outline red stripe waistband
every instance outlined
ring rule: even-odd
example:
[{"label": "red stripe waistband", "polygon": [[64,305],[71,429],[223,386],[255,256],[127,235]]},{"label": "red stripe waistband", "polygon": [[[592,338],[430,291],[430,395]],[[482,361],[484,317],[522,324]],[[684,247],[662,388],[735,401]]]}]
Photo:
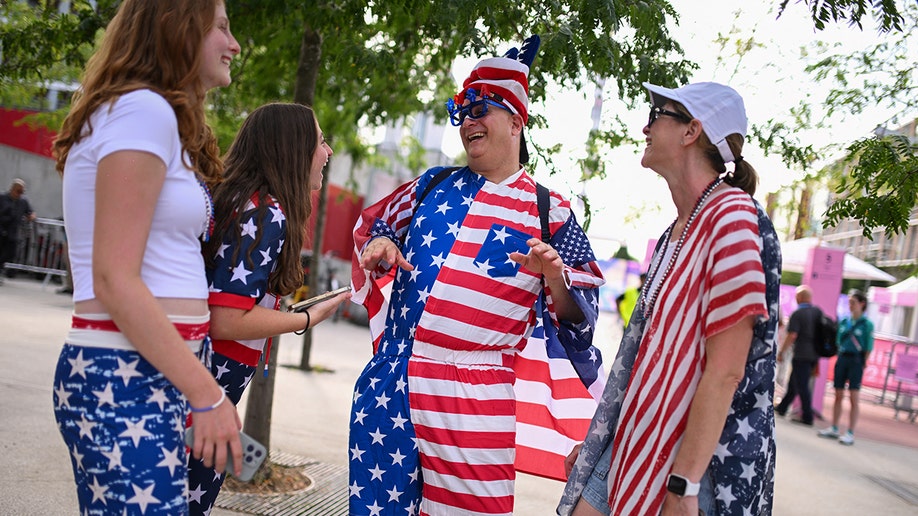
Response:
[{"label": "red stripe waistband", "polygon": [[[108,319],[104,320],[96,320],[83,318],[76,315],[72,316],[72,328],[76,329],[121,332],[113,320]],[[173,322],[174,327],[177,329],[183,339],[190,341],[201,340],[205,338],[209,331],[209,321],[202,323],[179,323]]]},{"label": "red stripe waistband", "polygon": [[[257,367],[262,353],[260,350],[249,348],[235,341],[227,340],[214,340],[212,343],[214,352],[216,352],[240,363],[254,367]],[[271,345],[268,342],[267,346]]]}]

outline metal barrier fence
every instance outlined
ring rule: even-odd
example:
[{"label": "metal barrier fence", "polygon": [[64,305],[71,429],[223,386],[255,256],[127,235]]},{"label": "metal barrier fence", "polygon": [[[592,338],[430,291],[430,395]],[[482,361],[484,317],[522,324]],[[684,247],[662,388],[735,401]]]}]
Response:
[{"label": "metal barrier fence", "polygon": [[6,264],[6,268],[30,272],[45,276],[43,284],[47,284],[52,276],[64,277],[68,274],[65,259],[65,244],[66,240],[63,221],[54,219],[37,218],[33,221],[24,222],[20,230],[20,236],[17,249],[13,259]]}]

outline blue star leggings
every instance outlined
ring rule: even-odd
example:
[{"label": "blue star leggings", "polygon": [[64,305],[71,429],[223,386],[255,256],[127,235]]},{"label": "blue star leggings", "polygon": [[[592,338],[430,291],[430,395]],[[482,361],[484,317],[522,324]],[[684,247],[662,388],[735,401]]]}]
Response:
[{"label": "blue star leggings", "polygon": [[65,344],[60,355],[54,379],[54,410],[59,429],[70,454],[81,514],[96,515],[187,515],[186,496],[187,459],[183,439],[186,403],[178,390],[136,351],[88,347]]}]

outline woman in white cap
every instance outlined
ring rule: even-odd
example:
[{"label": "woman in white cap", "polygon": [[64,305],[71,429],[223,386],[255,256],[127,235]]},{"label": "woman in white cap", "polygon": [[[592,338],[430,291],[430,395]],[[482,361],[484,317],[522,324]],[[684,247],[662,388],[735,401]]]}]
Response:
[{"label": "woman in white cap", "polygon": [[751,198],[758,180],[755,170],[740,156],[747,123],[742,99],[732,88],[716,83],[696,83],[672,90],[645,83],[652,100],[642,164],[665,178],[677,209],[677,218],[661,237],[653,256],[642,292],[585,441],[568,456],[569,479],[557,511],[561,514],[770,514],[773,496],[774,444],[773,382],[780,273],[780,246],[772,225],[760,205]]}]

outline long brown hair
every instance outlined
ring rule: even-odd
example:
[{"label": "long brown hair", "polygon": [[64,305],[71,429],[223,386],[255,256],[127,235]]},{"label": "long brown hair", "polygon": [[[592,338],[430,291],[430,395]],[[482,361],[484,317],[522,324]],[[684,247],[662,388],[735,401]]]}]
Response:
[{"label": "long brown hair", "polygon": [[175,111],[183,150],[187,152],[192,162],[185,165],[197,170],[203,179],[213,184],[219,180],[222,170],[216,138],[205,120],[204,103],[206,92],[200,78],[201,50],[205,37],[214,24],[214,16],[219,0],[179,0],[169,1],[125,0],[107,27],[99,47],[87,64],[80,89],[74,94],[70,110],[55,140],[53,148],[57,169],[61,176],[71,147],[93,131],[89,118],[95,110],[126,93],[145,88],[156,92],[165,98]]},{"label": "long brown hair", "polygon": [[[213,190],[216,225],[214,236],[204,246],[204,256],[210,266],[214,265],[214,258],[220,245],[226,240],[241,242],[241,219],[252,196],[258,197],[257,220],[263,220],[269,205],[268,196],[275,197],[285,215],[287,232],[276,268],[269,278],[268,289],[276,295],[288,295],[303,284],[303,270],[299,256],[305,239],[306,224],[311,211],[311,195],[310,178],[313,156],[320,142],[317,121],[311,108],[303,105],[286,103],[270,103],[257,108],[244,121],[226,156],[224,180]],[[244,256],[250,256],[260,240],[260,230]],[[235,264],[241,250],[236,245],[232,260]]]},{"label": "long brown hair", "polygon": [[[757,173],[753,166],[743,158],[735,162],[734,171],[726,175],[724,180],[727,184],[741,189],[750,195],[754,195],[758,184],[759,178]],[[718,149],[703,130],[698,140],[698,144],[712,167],[720,174],[724,174],[726,170],[726,164]],[[727,142],[734,156],[741,156],[745,138],[737,132],[726,137]],[[675,111],[690,118],[695,118],[681,103],[673,101]]]}]

